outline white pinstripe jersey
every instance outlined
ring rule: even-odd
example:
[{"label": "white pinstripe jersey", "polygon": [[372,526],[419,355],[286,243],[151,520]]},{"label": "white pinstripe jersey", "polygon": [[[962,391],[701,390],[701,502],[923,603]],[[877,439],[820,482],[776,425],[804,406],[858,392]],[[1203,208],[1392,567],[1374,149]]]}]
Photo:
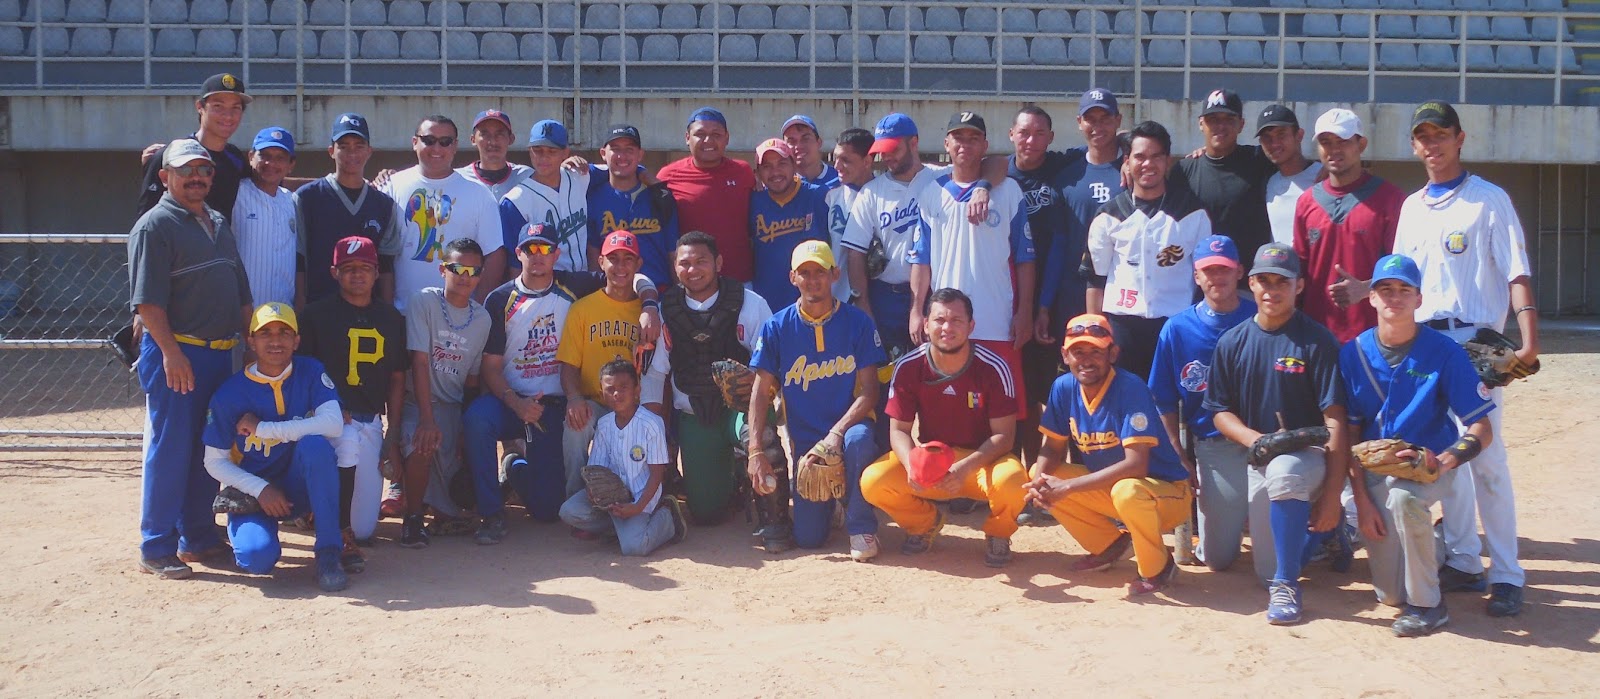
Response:
[{"label": "white pinstripe jersey", "polygon": [[[554,227],[558,234],[560,255],[553,269],[580,271],[588,270],[588,232],[587,195],[590,178],[588,172],[576,173],[560,168],[561,179],[559,192],[530,177],[506,194],[503,201],[515,207],[522,217],[522,225],[541,223]],[[520,264],[513,257],[507,262],[520,270]],[[507,231],[507,239],[515,240],[521,231],[514,235]]]},{"label": "white pinstripe jersey", "polygon": [[269,302],[294,303],[297,234],[296,229],[296,214],[291,193],[279,186],[274,194],[264,192],[250,180],[241,183],[231,216],[233,230],[251,291],[253,301],[257,306]]},{"label": "white pinstripe jersey", "polygon": [[[663,421],[653,413],[640,407],[624,427],[617,427],[615,412],[600,417],[597,421],[594,442],[588,460],[591,465],[602,466],[618,474],[628,486],[636,502],[649,482],[651,464],[667,464],[666,432]],[[645,507],[642,514],[651,514],[659,504],[662,490],[658,487]]]},{"label": "white pinstripe jersey", "polygon": [[1510,307],[1509,281],[1531,273],[1523,229],[1515,208],[1503,189],[1475,175],[1469,175],[1463,183],[1438,198],[1427,197],[1426,188],[1409,195],[1401,207],[1394,252],[1412,257],[1422,273],[1422,303],[1415,315],[1419,322],[1447,318],[1502,330]]}]

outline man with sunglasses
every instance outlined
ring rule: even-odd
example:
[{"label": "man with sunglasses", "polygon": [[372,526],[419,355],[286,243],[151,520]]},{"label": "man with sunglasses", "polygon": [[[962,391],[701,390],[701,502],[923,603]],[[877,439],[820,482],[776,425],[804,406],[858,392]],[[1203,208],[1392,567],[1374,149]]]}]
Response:
[{"label": "man with sunglasses", "polygon": [[400,248],[399,212],[394,201],[377,186],[369,185],[365,177],[365,170],[373,152],[370,142],[370,124],[362,114],[344,113],[334,119],[327,151],[334,165],[334,171],[295,190],[291,198],[295,207],[298,257],[295,306],[302,309],[309,303],[338,294],[337,280],[321,272],[331,266],[336,242],[348,236],[362,236],[376,244],[379,256],[378,298],[385,303],[393,303],[395,290],[395,258]]},{"label": "man with sunglasses", "polygon": [[188,563],[219,557],[230,550],[218,535],[210,505],[218,484],[204,469],[201,439],[209,398],[232,372],[232,352],[252,310],[250,290],[233,235],[223,215],[205,203],[216,171],[209,151],[198,140],[176,140],[162,152],[160,178],[166,193],[133,225],[127,242],[131,308],[145,325],[136,369],[147,407],[141,510],[141,570],[167,580],[192,576]]},{"label": "man with sunglasses", "polygon": [[476,293],[481,295],[504,278],[506,266],[499,208],[488,189],[455,171],[452,164],[459,145],[458,131],[453,121],[442,115],[430,115],[421,121],[411,142],[419,164],[392,175],[382,188],[399,207],[401,247],[396,261],[395,282],[395,305],[403,312],[406,301],[419,290],[440,284],[439,265],[443,260],[443,243],[462,237],[473,238],[486,251],[484,277]]},{"label": "man with sunglasses", "polygon": [[[198,124],[197,129],[184,139],[198,141],[207,151],[215,170],[206,203],[227,218],[232,215],[240,183],[248,177],[250,168],[245,153],[228,141],[241,125],[243,115],[253,98],[246,93],[243,79],[229,72],[210,76],[203,84],[200,95],[194,103]],[[143,182],[138,202],[138,211],[142,214],[155,207],[166,191],[166,184],[160,173],[164,168],[164,152],[168,146],[154,146],[145,153]]]}]

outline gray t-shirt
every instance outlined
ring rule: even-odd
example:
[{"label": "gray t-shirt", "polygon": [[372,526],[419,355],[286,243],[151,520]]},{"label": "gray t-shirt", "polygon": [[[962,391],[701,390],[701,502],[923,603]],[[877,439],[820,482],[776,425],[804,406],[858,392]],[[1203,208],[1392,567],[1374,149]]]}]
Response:
[{"label": "gray t-shirt", "polygon": [[[406,305],[407,337],[407,350],[429,354],[431,400],[457,404],[462,402],[467,377],[479,373],[483,351],[489,335],[491,322],[487,310],[476,301],[469,301],[468,308],[456,308],[445,301],[443,288],[427,287],[413,294]],[[415,404],[416,398],[412,393],[412,383],[407,381],[407,401]]]},{"label": "gray t-shirt", "polygon": [[206,208],[215,235],[209,234],[194,214],[183,208],[168,194],[164,194],[154,207],[141,216],[132,228],[127,242],[130,288],[130,305],[133,311],[142,303],[165,308],[172,333],[207,340],[222,340],[235,337],[243,330],[241,308],[252,303],[248,282],[230,226],[219,212]]},{"label": "gray t-shirt", "polygon": [[1311,161],[1309,165],[1299,173],[1290,177],[1275,172],[1268,180],[1266,186],[1266,203],[1273,241],[1290,245],[1294,242],[1294,220],[1297,203],[1301,195],[1315,183],[1323,167],[1319,161]]}]

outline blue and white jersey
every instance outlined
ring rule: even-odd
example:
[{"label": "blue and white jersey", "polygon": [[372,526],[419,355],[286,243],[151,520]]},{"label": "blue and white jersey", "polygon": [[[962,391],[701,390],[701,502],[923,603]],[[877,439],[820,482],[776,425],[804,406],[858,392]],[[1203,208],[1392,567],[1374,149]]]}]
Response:
[{"label": "blue and white jersey", "polygon": [[[591,177],[587,198],[587,246],[599,249],[606,234],[618,230],[626,230],[634,234],[640,248],[641,264],[640,271],[659,287],[664,288],[674,282],[673,267],[677,242],[680,233],[676,211],[660,211],[652,190],[641,183],[629,191],[618,190],[611,185],[607,172],[591,166]],[[671,193],[662,192],[670,199]]]},{"label": "blue and white jersey", "polygon": [[930,266],[932,277],[929,291],[948,287],[963,290],[972,300],[975,325],[971,338],[977,340],[1011,341],[1015,283],[1013,265],[1034,262],[1034,250],[1022,191],[1014,181],[1006,179],[991,187],[989,214],[984,222],[975,225],[968,220],[967,205],[975,183],[957,183],[948,171],[937,176],[916,193],[922,216],[907,260],[912,264]]},{"label": "blue and white jersey", "polygon": [[921,221],[921,214],[916,194],[924,186],[946,170],[922,167],[910,182],[901,182],[886,171],[865,184],[853,203],[842,238],[843,247],[867,254],[875,237],[882,243],[888,264],[876,279],[887,284],[907,284],[910,279],[909,253],[915,232]]},{"label": "blue and white jersey", "polygon": [[1214,413],[1202,407],[1208,386],[1215,348],[1220,337],[1229,330],[1253,317],[1257,308],[1252,300],[1240,299],[1239,307],[1228,313],[1218,313],[1203,301],[1170,318],[1162,328],[1156,346],[1148,383],[1158,409],[1162,415],[1180,411],[1181,420],[1198,439],[1214,438],[1220,435],[1213,422]]},{"label": "blue and white jersey", "polygon": [[251,290],[252,301],[258,306],[270,302],[279,302],[293,306],[295,291],[296,262],[298,242],[296,209],[292,194],[281,186],[271,193],[265,192],[251,180],[241,184],[231,216],[231,226]]},{"label": "blue and white jersey", "polygon": [[840,272],[840,277],[833,287],[834,297],[842,302],[849,302],[852,296],[852,290],[849,280],[849,261],[843,245],[843,238],[853,204],[861,190],[857,187],[842,184],[828,191],[826,201],[828,208],[828,228],[833,255]]},{"label": "blue and white jersey", "polygon": [[1091,472],[1108,468],[1126,459],[1125,446],[1149,446],[1148,477],[1174,482],[1187,480],[1188,476],[1170,442],[1148,389],[1138,376],[1128,371],[1113,369],[1112,373],[1092,395],[1085,391],[1075,375],[1069,372],[1058,377],[1053,384],[1040,421],[1040,431],[1049,438],[1069,440],[1084,457],[1084,464]]},{"label": "blue and white jersey", "polygon": [[287,374],[276,380],[267,379],[253,370],[254,365],[229,377],[212,396],[202,439],[206,446],[222,450],[233,450],[239,455],[238,466],[246,472],[269,481],[275,481],[287,474],[292,450],[279,440],[262,438],[258,435],[245,437],[238,434],[237,423],[244,414],[251,413],[265,423],[310,417],[324,403],[339,400],[334,384],[317,359],[298,355],[293,357]]},{"label": "blue and white jersey", "polygon": [[1504,189],[1470,173],[1459,185],[1436,196],[1429,196],[1429,185],[1409,196],[1402,204],[1393,252],[1413,258],[1422,273],[1422,303],[1415,315],[1418,322],[1448,318],[1493,329],[1503,329],[1510,304],[1509,282],[1521,276],[1532,276],[1524,233],[1518,214]]},{"label": "blue and white jersey", "polygon": [[749,227],[755,271],[751,287],[772,305],[780,308],[795,303],[799,298],[799,291],[789,280],[792,252],[803,242],[812,240],[829,242],[828,225],[827,190],[800,179],[787,198],[780,200],[766,190],[752,192],[750,199]]},{"label": "blue and white jersey", "polygon": [[751,360],[751,367],[776,376],[792,440],[798,449],[807,449],[824,437],[854,401],[856,374],[861,369],[883,365],[888,360],[872,320],[864,311],[849,304],[838,303],[830,314],[819,319],[807,318],[797,304],[782,308],[763,324]]},{"label": "blue and white jersey", "polygon": [[[587,200],[590,181],[590,172],[576,173],[561,167],[558,188],[551,188],[530,177],[506,194],[499,203],[503,246],[514,253],[520,234],[530,224],[543,223],[557,231],[560,255],[553,268],[557,270],[583,271],[588,269],[588,219]],[[515,270],[521,270],[521,264],[512,253],[508,258],[508,265]]]},{"label": "blue and white jersey", "polygon": [[1359,432],[1359,441],[1383,438],[1399,438],[1437,452],[1445,451],[1459,439],[1461,432],[1451,414],[1463,425],[1469,425],[1487,416],[1496,407],[1489,389],[1483,385],[1465,350],[1440,332],[1421,325],[1410,350],[1397,366],[1391,367],[1378,346],[1376,328],[1366,330],[1341,348],[1339,360],[1348,395],[1348,422]]}]

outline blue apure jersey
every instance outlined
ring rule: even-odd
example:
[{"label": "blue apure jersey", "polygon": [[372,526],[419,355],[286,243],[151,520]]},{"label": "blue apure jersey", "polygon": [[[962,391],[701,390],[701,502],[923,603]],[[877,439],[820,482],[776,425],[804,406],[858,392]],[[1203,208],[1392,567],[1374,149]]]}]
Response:
[{"label": "blue apure jersey", "polygon": [[626,230],[634,234],[640,247],[641,266],[640,271],[659,287],[664,289],[673,282],[673,261],[679,233],[676,211],[659,211],[653,191],[642,184],[629,191],[618,190],[611,185],[607,173],[602,170],[592,170],[587,197],[588,247],[599,249],[606,234],[618,230]]},{"label": "blue apure jersey", "polygon": [[1376,327],[1365,331],[1340,349],[1340,368],[1349,394],[1348,421],[1360,433],[1359,441],[1383,438],[1399,438],[1437,452],[1445,451],[1461,437],[1452,413],[1466,426],[1485,417],[1496,408],[1488,388],[1483,385],[1465,350],[1444,334],[1420,325],[1413,346],[1397,366],[1391,368],[1378,347]]},{"label": "blue apure jersey", "polygon": [[1168,319],[1160,333],[1148,382],[1158,409],[1163,416],[1179,410],[1181,419],[1197,439],[1213,438],[1220,435],[1213,423],[1214,414],[1202,406],[1209,381],[1215,348],[1222,334],[1252,317],[1256,311],[1255,302],[1241,298],[1239,306],[1230,313],[1218,313],[1203,301]]},{"label": "blue apure jersey", "polygon": [[305,356],[294,356],[287,376],[277,381],[269,381],[247,371],[238,372],[227,379],[212,396],[202,439],[206,446],[236,452],[240,457],[238,464],[243,470],[274,483],[288,472],[292,450],[282,441],[239,436],[236,425],[245,413],[251,413],[265,423],[310,417],[323,403],[339,400],[334,384],[318,360]]},{"label": "blue apure jersey", "polygon": [[785,201],[779,201],[767,190],[752,192],[750,200],[749,228],[754,258],[754,276],[751,287],[775,308],[791,305],[799,299],[799,292],[789,281],[792,251],[802,242],[813,240],[831,244],[826,188],[801,180]]},{"label": "blue apure jersey", "polygon": [[854,401],[856,374],[859,369],[884,365],[888,361],[872,319],[854,305],[836,303],[834,312],[820,319],[807,319],[796,304],[781,308],[763,324],[751,360],[753,368],[771,373],[777,379],[791,436],[798,449],[807,449],[824,437]]},{"label": "blue apure jersey", "polygon": [[1098,471],[1117,464],[1126,458],[1125,446],[1144,445],[1150,447],[1147,476],[1168,481],[1186,481],[1188,476],[1170,442],[1148,389],[1137,375],[1114,368],[1110,377],[1102,383],[1095,395],[1086,395],[1076,376],[1069,372],[1058,377],[1052,387],[1039,426],[1045,436],[1068,440],[1077,447],[1090,471]]}]

